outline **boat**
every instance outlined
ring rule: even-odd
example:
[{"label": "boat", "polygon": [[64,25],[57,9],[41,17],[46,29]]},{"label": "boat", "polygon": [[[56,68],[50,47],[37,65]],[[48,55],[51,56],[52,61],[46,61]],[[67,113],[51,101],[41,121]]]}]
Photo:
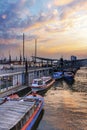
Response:
[{"label": "boat", "polygon": [[58,80],[63,78],[63,72],[54,72],[53,75],[53,79]]},{"label": "boat", "polygon": [[6,102],[8,100],[5,98],[0,98],[0,105]]},{"label": "boat", "polygon": [[73,80],[74,78],[74,73],[70,72],[64,72],[64,79],[67,80]]},{"label": "boat", "polygon": [[8,98],[8,100],[4,103],[0,105],[0,130],[2,129],[5,130],[31,130],[38,118],[40,114],[43,109],[44,104],[44,100],[43,97],[35,93],[30,94],[28,95],[29,96],[13,98],[14,97],[16,96],[12,96]]},{"label": "boat", "polygon": [[45,76],[37,79],[33,79],[33,81],[31,87],[32,92],[42,92],[48,90],[55,81],[54,78],[53,80],[51,76]]},{"label": "boat", "polygon": [[20,97],[16,94],[13,94],[5,97],[0,98],[0,105],[4,104],[7,100],[8,102],[8,99],[16,99]]}]

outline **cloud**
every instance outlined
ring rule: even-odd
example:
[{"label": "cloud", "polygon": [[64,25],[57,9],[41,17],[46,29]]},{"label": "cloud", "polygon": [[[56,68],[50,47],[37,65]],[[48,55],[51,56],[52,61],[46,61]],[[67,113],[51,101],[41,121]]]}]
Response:
[{"label": "cloud", "polygon": [[[70,17],[74,17],[74,14],[76,17],[76,13],[77,13],[81,15],[79,12],[82,11],[86,11],[87,7],[87,0],[85,1],[81,0],[77,0],[75,1],[74,1],[66,5],[59,7],[60,11],[62,12],[61,17],[62,18],[64,19]],[[83,5],[83,6],[82,7],[82,5]]]},{"label": "cloud", "polygon": [[15,43],[13,44],[6,44],[2,43],[4,44],[0,44],[0,50],[4,49],[17,48],[19,45]]},{"label": "cloud", "polygon": [[7,15],[3,14],[2,17],[2,19],[6,19]]},{"label": "cloud", "polygon": [[58,10],[56,9],[53,10],[53,14],[54,16],[57,15],[58,17]]},{"label": "cloud", "polygon": [[[87,32],[86,27],[87,29],[87,0],[40,0],[13,0],[15,1],[9,0],[2,0],[4,1],[0,1],[0,43],[5,49],[8,48],[7,46],[13,46],[13,48],[15,43],[18,48],[22,48],[22,36],[24,32],[25,34],[25,39],[27,43],[32,41],[33,39],[38,38],[38,43],[39,41],[41,46],[40,49],[40,53],[44,52],[46,54],[48,53],[46,49],[49,45],[49,54],[53,54],[58,51],[62,53],[63,53],[64,49],[62,48],[68,46],[74,50],[74,47],[77,47],[73,44],[75,41],[78,47],[81,41],[81,45],[86,44],[87,38],[86,36]],[[69,49],[65,49],[70,53]],[[78,44],[77,40],[78,38],[79,43],[78,45],[77,42]],[[60,50],[56,47],[59,46]],[[72,46],[70,45],[69,44],[72,43]],[[5,48],[5,44],[6,44],[6,48]],[[66,41],[66,42],[63,41],[67,40]],[[46,47],[43,46],[47,45],[46,46]],[[67,42],[69,43],[68,45]],[[28,47],[27,50],[28,52]]]},{"label": "cloud", "polygon": [[70,3],[74,1],[75,0],[54,0],[54,5],[56,6],[65,5]]}]

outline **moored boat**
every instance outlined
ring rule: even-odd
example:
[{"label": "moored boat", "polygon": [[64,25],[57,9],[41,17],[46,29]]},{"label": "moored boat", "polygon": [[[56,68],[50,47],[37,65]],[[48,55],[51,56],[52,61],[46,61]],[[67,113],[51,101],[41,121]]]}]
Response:
[{"label": "moored boat", "polygon": [[71,72],[64,72],[64,79],[66,80],[70,80],[74,79],[74,74]]},{"label": "moored boat", "polygon": [[8,100],[5,98],[0,98],[0,105],[6,102]]},{"label": "moored boat", "polygon": [[44,103],[44,101],[43,97],[34,93],[34,94],[29,95],[25,97],[21,98],[20,97],[18,98],[13,99],[13,97],[9,97],[7,101],[1,105],[0,106],[0,130],[2,129],[7,130],[31,130],[34,124],[38,118],[38,115],[39,117],[41,111],[42,111]]},{"label": "moored boat", "polygon": [[53,75],[53,79],[58,80],[63,78],[63,72],[54,72]]},{"label": "moored boat", "polygon": [[32,83],[31,88],[33,92],[40,92],[45,91],[51,87],[51,85],[56,81],[49,76],[46,77],[45,75],[44,77],[42,77],[38,79],[34,79]]}]

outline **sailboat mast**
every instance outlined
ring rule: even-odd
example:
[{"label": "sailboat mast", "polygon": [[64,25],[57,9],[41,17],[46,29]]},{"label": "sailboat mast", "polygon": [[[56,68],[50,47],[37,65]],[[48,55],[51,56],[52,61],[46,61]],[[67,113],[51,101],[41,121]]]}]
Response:
[{"label": "sailboat mast", "polygon": [[24,43],[24,32],[23,34],[23,66],[24,64],[24,57],[25,53],[24,55],[25,51],[25,50],[24,46],[25,48]]},{"label": "sailboat mast", "polygon": [[36,61],[37,53],[37,39],[35,39],[35,63],[36,65]]}]

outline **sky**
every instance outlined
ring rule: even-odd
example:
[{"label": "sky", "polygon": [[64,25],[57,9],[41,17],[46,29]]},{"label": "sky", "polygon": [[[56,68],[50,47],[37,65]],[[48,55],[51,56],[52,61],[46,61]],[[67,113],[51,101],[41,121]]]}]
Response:
[{"label": "sky", "polygon": [[35,39],[37,39],[37,56],[49,58],[58,58],[58,59],[62,57],[65,59],[70,59],[70,56],[73,55],[77,56],[77,58],[87,58],[87,0],[0,0],[0,58],[4,57],[8,57],[9,53],[11,54],[13,58],[17,57],[21,54],[23,53],[23,32],[25,36],[25,57],[29,58],[31,56],[35,54]]}]

